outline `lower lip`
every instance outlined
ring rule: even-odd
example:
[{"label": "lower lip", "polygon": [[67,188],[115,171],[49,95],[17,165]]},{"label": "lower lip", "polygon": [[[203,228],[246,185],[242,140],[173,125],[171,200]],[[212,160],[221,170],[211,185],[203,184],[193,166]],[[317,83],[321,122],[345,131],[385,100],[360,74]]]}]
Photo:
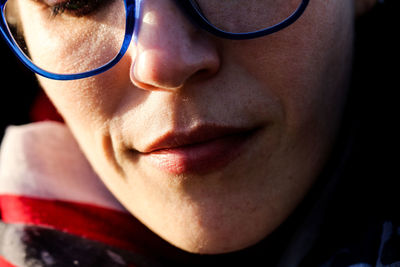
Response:
[{"label": "lower lip", "polygon": [[235,159],[240,156],[243,151],[245,143],[250,139],[253,134],[249,133],[244,134],[239,134],[228,136],[210,141],[202,143],[175,148],[158,150],[154,152],[144,154],[140,154],[143,158],[154,166],[163,171],[174,174],[194,173],[203,174],[220,169],[227,165]]}]

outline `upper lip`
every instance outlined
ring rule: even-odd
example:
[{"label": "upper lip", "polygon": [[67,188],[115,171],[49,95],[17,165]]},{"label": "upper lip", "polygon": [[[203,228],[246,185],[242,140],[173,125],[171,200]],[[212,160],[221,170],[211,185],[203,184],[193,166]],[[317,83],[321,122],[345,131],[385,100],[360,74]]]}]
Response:
[{"label": "upper lip", "polygon": [[157,138],[146,145],[143,148],[140,152],[143,153],[151,153],[159,150],[166,149],[170,149],[182,147],[201,143],[211,141],[216,139],[225,137],[233,135],[247,134],[256,128],[237,127],[233,127],[213,125],[201,125],[192,129],[184,130],[173,130],[166,133]]}]

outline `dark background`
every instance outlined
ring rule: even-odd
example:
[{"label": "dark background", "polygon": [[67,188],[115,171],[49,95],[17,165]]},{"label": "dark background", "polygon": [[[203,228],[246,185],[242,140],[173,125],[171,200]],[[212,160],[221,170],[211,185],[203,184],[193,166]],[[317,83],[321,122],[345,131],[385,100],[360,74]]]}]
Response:
[{"label": "dark background", "polygon": [[2,139],[5,127],[12,124],[15,125],[25,124],[31,121],[30,116],[30,110],[34,100],[39,91],[40,90],[35,77],[15,56],[4,40],[0,38],[1,71],[0,74],[1,79],[0,88],[0,139]]}]

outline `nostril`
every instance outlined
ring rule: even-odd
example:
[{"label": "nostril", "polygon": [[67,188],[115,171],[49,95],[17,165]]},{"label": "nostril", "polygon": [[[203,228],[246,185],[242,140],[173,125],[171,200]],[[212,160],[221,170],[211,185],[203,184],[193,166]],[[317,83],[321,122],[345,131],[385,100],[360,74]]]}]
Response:
[{"label": "nostril", "polygon": [[215,76],[216,71],[215,70],[217,69],[201,69],[199,70],[187,80],[189,82],[190,79],[190,82],[199,82],[204,81],[211,78],[214,74]]}]

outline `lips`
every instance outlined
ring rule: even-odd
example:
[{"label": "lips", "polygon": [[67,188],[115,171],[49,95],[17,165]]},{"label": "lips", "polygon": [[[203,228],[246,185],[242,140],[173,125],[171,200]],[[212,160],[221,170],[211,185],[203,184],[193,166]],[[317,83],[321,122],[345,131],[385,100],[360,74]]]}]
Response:
[{"label": "lips", "polygon": [[210,126],[204,125],[193,130],[167,133],[156,140],[139,152],[140,157],[148,163],[157,168],[163,171],[174,174],[193,173],[203,174],[222,168],[230,163],[242,153],[245,147],[246,142],[250,140],[256,130],[257,129]]}]

